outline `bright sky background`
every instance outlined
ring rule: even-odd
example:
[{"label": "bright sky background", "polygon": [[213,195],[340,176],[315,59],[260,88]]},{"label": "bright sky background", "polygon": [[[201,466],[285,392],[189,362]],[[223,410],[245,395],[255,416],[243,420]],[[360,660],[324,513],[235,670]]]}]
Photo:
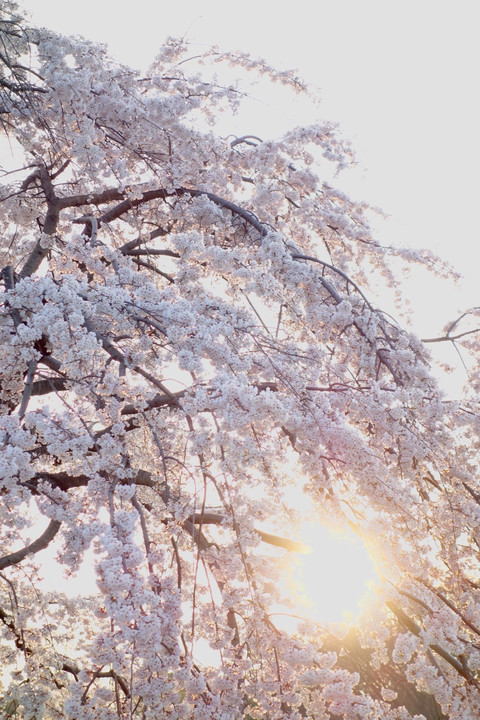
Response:
[{"label": "bright sky background", "polygon": [[[84,0],[75,3],[62,0],[19,0],[19,5],[29,10],[37,23],[68,34],[80,34],[109,44],[110,52],[124,63],[146,68],[167,36],[186,36],[196,52],[216,43],[223,49],[247,51],[282,69],[294,67],[311,84],[321,89],[320,117],[340,122],[343,134],[352,141],[359,162],[357,170],[344,174],[341,184],[353,198],[366,200],[391,215],[382,241],[394,239],[403,246],[428,247],[455,265],[466,276],[457,293],[434,286],[435,298],[418,288],[412,301],[418,312],[418,331],[421,337],[437,335],[444,323],[457,317],[457,309],[480,304],[477,279],[480,236],[478,219],[480,150],[480,107],[478,87],[480,56],[477,15],[478,3],[474,0],[404,0],[400,3],[386,0],[297,0],[293,2],[251,0],[233,3],[217,0],[133,0]],[[256,113],[242,132],[260,134],[267,110],[260,102]],[[276,113],[293,125],[308,121],[293,105]]]}]

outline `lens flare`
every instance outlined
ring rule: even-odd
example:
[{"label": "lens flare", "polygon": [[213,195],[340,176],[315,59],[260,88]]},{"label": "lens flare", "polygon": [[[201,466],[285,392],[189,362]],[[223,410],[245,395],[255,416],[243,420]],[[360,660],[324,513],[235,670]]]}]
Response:
[{"label": "lens flare", "polygon": [[373,587],[378,580],[373,561],[365,545],[359,536],[350,531],[333,530],[316,523],[305,524],[300,533],[303,542],[309,546],[309,553],[297,555],[290,562],[288,586],[301,613],[320,623],[332,623],[341,622],[356,623],[363,608],[373,595]]}]

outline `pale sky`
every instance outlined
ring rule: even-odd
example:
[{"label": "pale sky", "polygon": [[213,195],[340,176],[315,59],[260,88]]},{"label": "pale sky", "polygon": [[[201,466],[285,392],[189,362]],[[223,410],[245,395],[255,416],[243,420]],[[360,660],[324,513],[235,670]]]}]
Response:
[{"label": "pale sky", "polygon": [[[343,134],[352,141],[359,161],[358,169],[342,179],[342,184],[354,199],[366,200],[393,216],[384,232],[405,246],[428,247],[452,262],[466,275],[457,295],[439,291],[439,297],[414,299],[419,313],[419,335],[437,335],[443,323],[456,317],[456,308],[480,304],[476,291],[480,238],[477,207],[480,188],[477,175],[480,164],[480,104],[478,100],[478,73],[480,65],[476,0],[405,0],[401,3],[384,0],[297,0],[290,2],[267,0],[245,0],[235,3],[207,0],[172,2],[145,0],[84,0],[80,3],[66,0],[19,0],[19,5],[30,10],[36,22],[68,34],[80,34],[109,44],[110,52],[124,63],[145,68],[167,36],[186,36],[196,51],[216,43],[223,49],[247,51],[282,69],[294,67],[311,84],[321,89],[320,117],[340,122]],[[262,106],[245,131],[257,134]],[[281,112],[297,124],[303,122],[292,107]],[[433,304],[439,316],[430,322]]]}]

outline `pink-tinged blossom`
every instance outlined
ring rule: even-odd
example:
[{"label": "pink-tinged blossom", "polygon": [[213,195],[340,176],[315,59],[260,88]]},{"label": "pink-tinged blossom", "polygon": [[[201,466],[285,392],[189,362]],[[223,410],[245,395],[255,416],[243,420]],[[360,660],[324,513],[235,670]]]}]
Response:
[{"label": "pink-tinged blossom", "polygon": [[[480,717],[479,462],[478,307],[458,316],[440,334],[421,341],[376,306],[377,287],[398,291],[396,268],[422,265],[445,274],[432,254],[380,246],[368,228],[369,207],[351,200],[327,179],[352,160],[352,150],[328,121],[293,129],[280,138],[226,137],[215,127],[239,109],[241,91],[211,78],[212,66],[263,77],[298,92],[308,91],[293,72],[280,72],[244,54],[207,52],[194,63],[184,42],[168,40],[145,77],[112,62],[101,45],[30,27],[11,1],[0,4],[0,126],[19,150],[19,166],[3,176],[0,188],[2,275],[0,313],[0,628],[0,707],[7,717],[89,720],[116,718],[222,720],[326,719],[399,720],[433,716],[461,720]],[[304,617],[284,590],[282,562],[303,548],[291,538],[306,508],[320,522],[352,527],[373,551],[383,583],[357,627],[338,629]],[[432,372],[434,343],[455,342],[472,367],[464,396],[454,401],[443,394]],[[90,572],[88,585],[63,593],[85,559]],[[287,631],[279,624],[281,615],[294,615],[297,625]]]}]

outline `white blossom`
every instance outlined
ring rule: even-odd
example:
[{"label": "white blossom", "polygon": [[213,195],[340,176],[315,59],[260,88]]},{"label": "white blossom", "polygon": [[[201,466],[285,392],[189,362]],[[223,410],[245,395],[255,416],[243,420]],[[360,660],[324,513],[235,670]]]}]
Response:
[{"label": "white blossom", "polygon": [[[379,246],[368,227],[368,208],[324,181],[323,167],[348,165],[353,153],[330,122],[294,129],[281,138],[225,137],[216,126],[218,114],[235,112],[241,99],[236,87],[209,79],[213,64],[254,73],[301,92],[306,89],[293,73],[280,72],[244,54],[205,53],[193,70],[185,43],[169,40],[145,77],[110,60],[104,48],[81,38],[29,27],[9,0],[0,4],[0,77],[2,130],[19,146],[19,164],[0,184],[2,275],[0,313],[0,618],[2,627],[0,707],[9,717],[107,720],[124,717],[209,719],[331,717],[398,720],[421,716],[427,702],[453,720],[479,717],[479,534],[478,307],[449,323],[437,342],[456,342],[472,361],[466,394],[454,402],[437,387],[428,346],[375,306],[378,287],[397,290],[396,262],[433,267],[432,255]],[[381,587],[356,628],[340,628],[305,619],[292,630],[281,629],[279,616],[300,614],[282,586],[282,556],[298,551],[290,537],[303,513],[299,500],[318,521],[352,526],[370,547],[382,577]],[[63,594],[87,557],[92,584]],[[55,570],[41,564],[48,554]]]}]

